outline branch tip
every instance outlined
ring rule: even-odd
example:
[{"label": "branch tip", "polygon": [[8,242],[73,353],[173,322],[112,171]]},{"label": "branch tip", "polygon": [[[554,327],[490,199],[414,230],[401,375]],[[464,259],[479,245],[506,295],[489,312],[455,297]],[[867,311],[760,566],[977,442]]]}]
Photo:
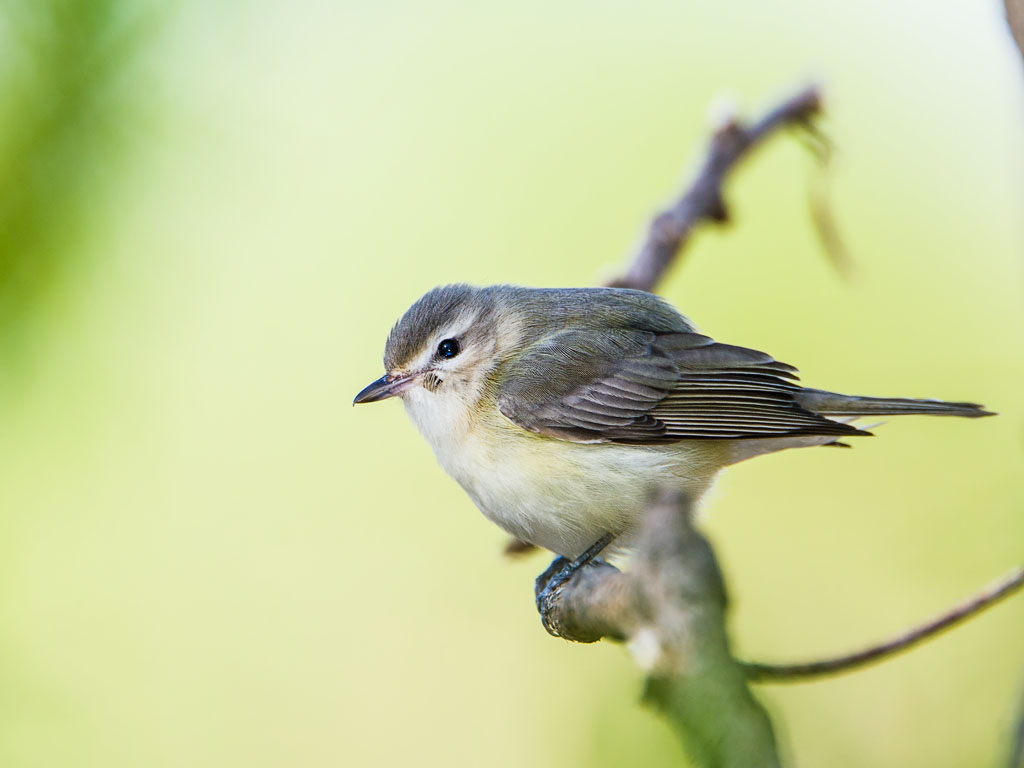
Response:
[{"label": "branch tip", "polygon": [[750,681],[766,683],[798,682],[847,672],[873,662],[880,661],[911,648],[967,620],[1015,593],[1024,587],[1024,567],[1019,567],[956,606],[924,623],[909,629],[884,642],[856,652],[833,658],[795,664],[779,665],[744,662],[742,665]]},{"label": "branch tip", "polygon": [[670,268],[695,227],[703,221],[724,222],[728,220],[728,209],[721,192],[727,174],[756,145],[773,133],[787,126],[813,126],[813,118],[822,111],[820,89],[812,84],[785,100],[749,125],[737,118],[734,107],[724,100],[714,108],[714,126],[706,157],[697,175],[673,204],[653,218],[649,225],[644,239],[624,273],[608,285],[652,291]]}]

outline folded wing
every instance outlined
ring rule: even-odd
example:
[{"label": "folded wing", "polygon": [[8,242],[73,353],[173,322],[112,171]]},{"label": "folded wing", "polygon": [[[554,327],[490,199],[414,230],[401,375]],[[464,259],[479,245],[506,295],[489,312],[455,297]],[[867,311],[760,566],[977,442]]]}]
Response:
[{"label": "folded wing", "polygon": [[847,424],[827,419],[800,406],[795,399],[800,390],[794,368],[755,350],[723,344],[696,333],[658,333],[636,330],[596,331],[566,331],[537,344],[505,369],[498,403],[500,411],[513,422],[530,431],[572,441],[635,444],[662,444],[687,439],[734,439],[807,435],[867,434]]}]

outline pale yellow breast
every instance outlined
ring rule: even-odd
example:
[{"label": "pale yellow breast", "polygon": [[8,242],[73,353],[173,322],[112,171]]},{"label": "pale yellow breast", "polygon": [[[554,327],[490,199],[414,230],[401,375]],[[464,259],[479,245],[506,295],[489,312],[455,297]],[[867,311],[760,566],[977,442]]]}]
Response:
[{"label": "pale yellow breast", "polygon": [[441,465],[462,486],[486,516],[517,537],[566,555],[577,554],[606,532],[618,534],[634,529],[654,491],[665,484],[676,487],[696,497],[705,491],[717,470],[725,463],[715,443],[695,442],[652,447],[574,443],[531,433],[509,422],[492,403],[470,408],[456,398],[423,393],[405,399],[411,417],[431,445]]}]

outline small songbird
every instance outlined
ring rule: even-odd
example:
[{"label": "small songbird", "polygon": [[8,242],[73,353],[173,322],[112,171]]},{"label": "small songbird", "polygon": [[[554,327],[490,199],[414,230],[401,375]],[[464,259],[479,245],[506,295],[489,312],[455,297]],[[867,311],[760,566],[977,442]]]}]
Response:
[{"label": "small songbird", "polygon": [[871,434],[848,423],[852,417],[926,414],[974,417],[992,415],[974,403],[850,396],[800,386],[794,368],[756,350],[719,343],[704,335],[663,299],[642,291],[608,288],[538,289],[506,285],[481,288],[459,284],[436,288],[419,299],[392,328],[384,353],[385,375],[358,393],[355,404],[398,396],[443,466],[487,517],[522,541],[548,549],[569,559],[580,555],[599,539],[612,539],[614,549],[626,548],[654,492],[667,487],[698,500],[722,468],[751,457],[793,447],[835,444],[842,438]]}]

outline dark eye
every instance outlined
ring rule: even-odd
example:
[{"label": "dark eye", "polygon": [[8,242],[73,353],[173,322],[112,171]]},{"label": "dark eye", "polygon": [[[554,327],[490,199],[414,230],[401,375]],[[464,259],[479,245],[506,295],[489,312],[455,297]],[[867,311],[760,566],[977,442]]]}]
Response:
[{"label": "dark eye", "polygon": [[439,343],[437,351],[438,356],[445,358],[452,358],[459,354],[460,348],[458,341],[455,339],[446,339]]}]

